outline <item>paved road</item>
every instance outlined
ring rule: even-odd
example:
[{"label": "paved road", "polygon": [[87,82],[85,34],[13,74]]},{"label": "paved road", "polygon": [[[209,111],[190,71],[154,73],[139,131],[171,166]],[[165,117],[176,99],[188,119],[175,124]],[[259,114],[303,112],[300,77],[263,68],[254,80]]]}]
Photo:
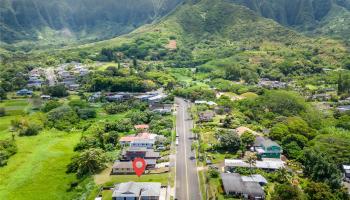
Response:
[{"label": "paved road", "polygon": [[176,130],[179,137],[178,139],[179,141],[177,148],[176,159],[176,189],[175,198],[178,200],[201,200],[201,196],[199,188],[199,183],[197,171],[196,160],[194,159],[195,155],[191,150],[191,146],[192,142],[191,138],[193,137],[191,130],[193,126],[193,121],[189,119],[189,115],[187,111],[189,104],[182,99],[176,97],[176,102],[179,106],[177,109]]}]

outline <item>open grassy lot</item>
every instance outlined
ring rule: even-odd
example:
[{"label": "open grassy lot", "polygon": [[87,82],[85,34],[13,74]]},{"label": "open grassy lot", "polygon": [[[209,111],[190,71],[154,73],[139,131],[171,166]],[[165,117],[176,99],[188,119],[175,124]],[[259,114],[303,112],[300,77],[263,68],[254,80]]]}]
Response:
[{"label": "open grassy lot", "polygon": [[20,115],[25,114],[25,112],[30,106],[30,100],[28,99],[10,99],[12,100],[7,100],[0,102],[0,107],[1,107],[5,108],[6,112],[6,115]]},{"label": "open grassy lot", "polygon": [[15,119],[17,117],[13,116],[7,116],[3,117],[0,117],[0,139],[7,138],[11,136],[9,133],[9,127],[11,123],[11,120]]},{"label": "open grassy lot", "polygon": [[17,154],[10,158],[7,166],[0,168],[0,199],[9,199],[13,200],[20,199],[37,200],[72,199],[74,194],[66,191],[70,188],[70,183],[76,179],[74,174],[65,174],[66,167],[74,153],[73,148],[80,138],[80,134],[77,133],[71,134],[55,131],[45,131],[36,136],[30,137],[17,137],[16,140],[18,148]]},{"label": "open grassy lot", "polygon": [[11,123],[11,120],[15,119],[16,117],[17,116],[25,114],[26,110],[28,110],[31,104],[30,105],[30,100],[26,99],[10,99],[12,100],[7,100],[0,102],[0,107],[1,107],[5,108],[6,112],[6,116],[2,117],[0,117],[0,139],[6,138],[11,136],[9,132],[9,127]]}]

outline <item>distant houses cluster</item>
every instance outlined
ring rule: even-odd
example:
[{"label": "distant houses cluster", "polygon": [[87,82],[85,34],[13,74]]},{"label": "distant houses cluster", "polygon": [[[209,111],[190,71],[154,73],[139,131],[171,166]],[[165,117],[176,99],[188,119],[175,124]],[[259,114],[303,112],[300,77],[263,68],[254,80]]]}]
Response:
[{"label": "distant houses cluster", "polygon": [[273,81],[269,79],[265,78],[262,78],[258,83],[258,87],[266,88],[271,89],[283,89],[288,87],[288,84],[285,82],[277,81]]},{"label": "distant houses cluster", "polygon": [[67,89],[72,90],[76,90],[80,88],[80,86],[78,83],[78,78],[86,75],[90,72],[84,64],[74,62],[70,63],[62,64],[55,69],[47,68],[48,69],[40,68],[36,68],[28,72],[28,78],[26,88],[22,88],[15,93],[19,96],[28,96],[33,95],[33,90],[39,89],[46,85],[51,86],[58,84],[62,84],[66,86]]},{"label": "distant houses cluster", "polygon": [[173,105],[171,104],[162,104],[163,100],[167,98],[167,95],[165,94],[161,91],[155,91],[153,92],[140,93],[122,92],[113,93],[109,92],[105,93],[99,92],[94,93],[90,96],[88,97],[88,101],[91,102],[96,102],[100,101],[105,100],[109,102],[123,102],[132,99],[138,100],[142,102],[147,102],[150,106],[151,111],[161,114],[171,114]]},{"label": "distant houses cluster", "polygon": [[40,68],[34,68],[36,69],[31,70],[28,75],[29,75],[29,79],[27,85],[28,88],[41,88],[42,86],[45,82],[43,78],[41,77],[44,77],[44,69]]},{"label": "distant houses cluster", "polygon": [[77,81],[77,78],[80,77],[85,76],[89,74],[89,71],[86,66],[80,63],[72,62],[73,63],[68,63],[60,65],[56,70],[56,73],[58,77],[58,84],[62,84],[66,86],[68,89],[73,91],[78,89],[81,87],[80,86]]}]

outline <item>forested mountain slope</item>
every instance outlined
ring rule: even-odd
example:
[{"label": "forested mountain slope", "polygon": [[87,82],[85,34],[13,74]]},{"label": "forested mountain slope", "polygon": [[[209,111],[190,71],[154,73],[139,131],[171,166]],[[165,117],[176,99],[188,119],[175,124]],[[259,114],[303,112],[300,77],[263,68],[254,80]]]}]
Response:
[{"label": "forested mountain slope", "polygon": [[348,39],[350,35],[350,0],[292,0],[294,1],[286,0],[227,0],[227,1],[243,5],[249,8],[264,17],[272,19],[283,25],[295,28],[297,30],[310,33],[321,34],[337,37],[343,39]]},{"label": "forested mountain slope", "polygon": [[[208,63],[214,68],[219,67],[225,68],[230,66],[234,63],[240,63],[240,66],[246,66],[252,71],[258,71],[259,67],[268,73],[273,72],[273,78],[277,79],[291,73],[317,73],[323,68],[338,68],[343,66],[343,61],[348,53],[346,47],[340,42],[326,38],[311,38],[278,23],[271,19],[264,18],[247,7],[231,3],[224,0],[203,0],[194,4],[188,3],[180,6],[173,12],[158,23],[141,27],[129,34],[109,40],[86,45],[71,49],[69,56],[71,60],[75,55],[79,58],[79,53],[90,54],[87,58],[94,60],[113,60],[113,53],[120,52],[127,56],[133,56],[138,59],[153,60],[165,60],[167,66],[192,67]],[[168,49],[169,42],[176,40],[176,49]],[[284,65],[292,69],[287,71],[277,69]],[[97,58],[95,53],[100,51],[101,53]],[[219,61],[211,65],[211,61]]]},{"label": "forested mountain slope", "polygon": [[33,40],[35,41],[55,39],[59,38],[63,40],[78,39],[101,40],[125,33],[129,32],[143,24],[149,23],[158,18],[165,15],[177,6],[182,0],[0,0],[0,15],[1,13],[0,23],[1,41],[8,43],[12,43],[24,40]]}]

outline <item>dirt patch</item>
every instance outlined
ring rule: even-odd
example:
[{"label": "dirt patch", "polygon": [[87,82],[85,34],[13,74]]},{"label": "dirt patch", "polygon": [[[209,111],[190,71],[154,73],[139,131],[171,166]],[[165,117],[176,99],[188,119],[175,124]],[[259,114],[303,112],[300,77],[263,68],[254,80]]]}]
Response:
[{"label": "dirt patch", "polygon": [[96,184],[101,185],[109,181],[110,179],[110,174],[112,169],[112,165],[109,166],[99,174],[95,175],[94,176],[94,180]]},{"label": "dirt patch", "polygon": [[171,50],[176,50],[177,48],[177,41],[175,40],[170,40],[168,44],[167,43],[166,48],[170,49]]}]

